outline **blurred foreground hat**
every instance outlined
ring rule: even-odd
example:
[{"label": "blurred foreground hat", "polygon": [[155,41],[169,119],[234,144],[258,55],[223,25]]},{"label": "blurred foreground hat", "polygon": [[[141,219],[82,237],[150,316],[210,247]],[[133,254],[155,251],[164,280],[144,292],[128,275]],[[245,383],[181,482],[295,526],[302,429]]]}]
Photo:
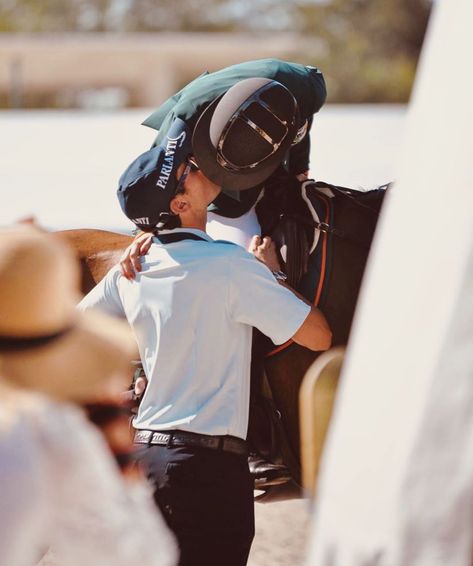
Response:
[{"label": "blurred foreground hat", "polygon": [[245,190],[260,184],[269,177],[283,160],[297,132],[297,102],[289,90],[279,82],[265,78],[251,78],[240,81],[232,87],[222,96],[216,99],[204,110],[195,127],[192,142],[196,161],[206,176],[218,185],[227,190]]},{"label": "blurred foreground hat", "polygon": [[138,228],[148,230],[159,222],[161,214],[169,212],[169,204],[175,194],[178,182],[176,178],[176,173],[178,168],[192,152],[190,131],[183,120],[177,118],[172,124],[163,141],[157,146],[142,154],[132,162],[120,178],[117,194],[121,207],[126,216],[135,223]]},{"label": "blurred foreground hat", "polygon": [[75,307],[79,297],[79,273],[77,261],[66,247],[51,235],[41,233],[30,227],[0,230],[0,374],[2,379],[17,386],[42,392],[56,398],[78,402],[94,400],[107,393],[118,393],[126,383],[131,358],[136,357],[136,344],[126,323],[101,315],[89,313],[80,313]]}]

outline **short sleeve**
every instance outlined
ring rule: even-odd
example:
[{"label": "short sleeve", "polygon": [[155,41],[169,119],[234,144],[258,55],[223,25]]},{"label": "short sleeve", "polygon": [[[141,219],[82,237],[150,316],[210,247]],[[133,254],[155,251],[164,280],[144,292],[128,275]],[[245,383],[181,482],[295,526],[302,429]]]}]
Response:
[{"label": "short sleeve", "polygon": [[307,317],[311,307],[299,299],[290,291],[277,282],[268,268],[251,254],[239,249],[239,256],[229,258],[229,308],[230,318],[234,321],[256,327],[276,344],[282,344],[295,334]]},{"label": "short sleeve", "polygon": [[78,309],[84,311],[91,309],[95,309],[111,316],[121,317],[125,317],[125,313],[118,289],[118,280],[121,275],[118,267],[113,267],[107,274],[78,304]]}]

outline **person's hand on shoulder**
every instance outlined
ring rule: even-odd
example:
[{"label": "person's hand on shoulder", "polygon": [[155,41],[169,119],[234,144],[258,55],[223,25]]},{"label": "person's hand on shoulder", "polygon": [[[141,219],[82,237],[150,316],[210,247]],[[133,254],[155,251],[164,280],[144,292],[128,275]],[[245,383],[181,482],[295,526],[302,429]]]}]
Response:
[{"label": "person's hand on shoulder", "polygon": [[134,280],[136,273],[141,271],[141,262],[140,258],[148,252],[152,244],[153,234],[149,232],[141,233],[125,250],[119,262],[121,274],[129,280]]},{"label": "person's hand on shoulder", "polygon": [[272,271],[280,271],[281,267],[277,253],[275,244],[270,237],[261,238],[260,236],[256,235],[251,240],[248,251],[253,254],[256,258],[268,267]]}]

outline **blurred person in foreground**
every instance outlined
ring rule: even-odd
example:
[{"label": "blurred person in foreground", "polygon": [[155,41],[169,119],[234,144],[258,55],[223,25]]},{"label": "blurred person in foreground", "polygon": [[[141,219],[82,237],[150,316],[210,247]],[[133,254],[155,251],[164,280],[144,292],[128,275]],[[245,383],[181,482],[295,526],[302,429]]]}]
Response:
[{"label": "blurred person in foreground", "polygon": [[[230,240],[248,249],[253,235],[262,235],[261,225],[267,225],[267,216],[277,216],[293,208],[292,201],[300,199],[300,184],[309,176],[310,132],[314,116],[326,101],[326,89],[324,77],[318,68],[276,59],[265,59],[243,62],[212,73],[204,73],[167,100],[142,123],[159,131],[154,145],[159,145],[165,138],[175,119],[179,118],[185,123],[194,139],[196,163],[211,181],[222,187],[222,191],[208,206],[207,231],[212,238]],[[290,121],[285,120],[281,105],[286,106],[286,97],[276,98],[272,86],[275,82],[283,86],[291,96],[295,111]]]},{"label": "blurred person in foreground", "polygon": [[160,566],[170,566],[177,561],[173,538],[155,509],[144,481],[128,467],[122,476],[109,448],[126,449],[126,441],[118,430],[109,430],[107,440],[87,418],[80,406],[85,403],[114,403],[128,379],[129,365],[137,347],[127,327],[105,316],[79,313],[75,307],[78,299],[78,268],[72,254],[52,237],[28,226],[0,230],[0,498],[2,511],[0,521],[0,564],[11,566],[30,566],[37,563],[76,566],[87,564],[129,566],[139,563]]},{"label": "blurred person in foreground", "polygon": [[207,207],[221,191],[220,186],[208,179],[195,163],[189,127],[177,117],[162,143],[137,158],[124,173],[120,181],[119,198],[125,214],[136,223],[154,230],[153,243],[135,280],[129,280],[121,275],[118,265],[79,303],[82,310],[98,309],[108,314],[127,318],[137,338],[142,362],[149,381],[133,425],[136,429],[135,442],[143,447],[140,457],[153,487],[156,502],[177,537],[181,553],[180,565],[238,566],[246,564],[254,533],[253,481],[249,474],[247,436],[249,406],[252,329],[256,327],[278,344],[290,339],[313,350],[325,350],[330,346],[331,333],[323,314],[279,283],[269,268],[239,246],[228,242],[212,240],[206,233]]}]

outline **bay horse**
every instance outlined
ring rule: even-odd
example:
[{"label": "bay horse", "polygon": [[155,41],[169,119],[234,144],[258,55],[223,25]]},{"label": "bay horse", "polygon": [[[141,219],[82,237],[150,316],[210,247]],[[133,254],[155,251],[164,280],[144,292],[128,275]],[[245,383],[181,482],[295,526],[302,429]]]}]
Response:
[{"label": "bay horse", "polygon": [[[333,333],[333,346],[347,344],[361,283],[380,210],[388,185],[366,192],[343,188],[322,182],[307,181],[301,185],[301,199],[285,213],[276,215],[276,220],[262,222],[263,234],[271,234],[279,247],[286,247],[286,269],[291,285],[320,308],[327,318]],[[300,485],[299,428],[298,397],[300,385],[307,370],[319,354],[293,343],[289,343],[277,348],[266,346],[264,368],[273,403],[278,414],[282,455],[284,463],[288,467],[296,485]],[[118,262],[124,250],[133,240],[132,236],[94,229],[63,230],[54,234],[72,246],[81,264],[82,276],[82,291],[86,293],[103,278],[110,268]]]}]

